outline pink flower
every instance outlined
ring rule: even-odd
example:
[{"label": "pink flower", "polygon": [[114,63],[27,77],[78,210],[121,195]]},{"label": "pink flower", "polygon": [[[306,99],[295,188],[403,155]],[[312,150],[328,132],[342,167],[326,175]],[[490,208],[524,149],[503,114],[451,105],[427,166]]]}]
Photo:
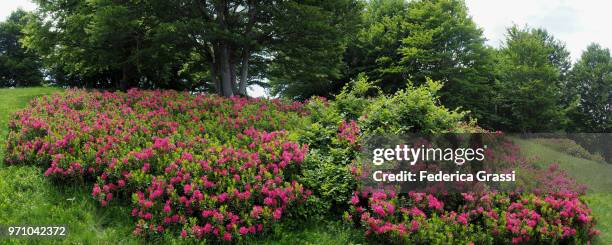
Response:
[{"label": "pink flower", "polygon": [[223,235],[223,240],[227,241],[231,241],[232,239],[231,233],[227,232]]},{"label": "pink flower", "polygon": [[210,223],[206,223],[202,229],[203,232],[206,233],[210,233],[212,229],[212,225]]},{"label": "pink flower", "polygon": [[276,208],[278,209],[275,209],[273,213],[273,217],[275,220],[279,220],[281,218],[282,214],[282,210],[280,208]]},{"label": "pink flower", "polygon": [[411,223],[410,231],[413,232],[417,231],[419,228],[419,224],[417,220],[412,220]]},{"label": "pink flower", "polygon": [[243,226],[241,228],[240,226],[239,233],[242,235],[246,235],[249,231],[249,229]]},{"label": "pink flower", "polygon": [[351,203],[353,204],[357,204],[359,202],[359,198],[357,196],[353,195],[351,199]]},{"label": "pink flower", "polygon": [[457,218],[458,222],[464,225],[467,225],[468,221],[468,214],[466,213],[461,213]]},{"label": "pink flower", "polygon": [[372,210],[377,214],[381,216],[385,216],[386,215],[384,209],[379,205],[375,204],[373,205],[372,206]]},{"label": "pink flower", "polygon": [[443,205],[443,203],[438,200],[438,199],[431,195],[428,195],[428,204],[429,208],[433,208],[438,210],[442,209]]}]

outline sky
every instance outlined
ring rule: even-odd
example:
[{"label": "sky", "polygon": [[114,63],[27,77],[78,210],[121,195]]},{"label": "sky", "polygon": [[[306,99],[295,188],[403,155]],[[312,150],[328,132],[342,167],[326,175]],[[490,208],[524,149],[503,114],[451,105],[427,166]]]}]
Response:
[{"label": "sky", "polygon": [[0,0],[0,20],[4,20],[9,16],[11,12],[19,8],[21,8],[27,10],[32,10],[36,8],[36,5],[29,0]]},{"label": "sky", "polygon": [[466,4],[473,19],[484,31],[484,36],[488,39],[487,43],[496,47],[503,41],[506,27],[516,24],[520,26],[527,25],[534,28],[541,27],[547,30],[558,39],[564,42],[574,61],[579,58],[582,52],[590,43],[595,42],[607,48],[612,48],[612,1],[608,0],[466,0]]},{"label": "sky", "polygon": [[[595,42],[607,48],[612,48],[612,1],[608,0],[465,0],[470,14],[475,22],[482,28],[488,44],[498,48],[504,39],[506,27],[516,24],[520,26],[539,27],[545,28],[558,39],[564,42],[574,61],[579,58],[582,52],[590,43]],[[0,0],[0,19],[4,20],[11,12],[19,7],[28,10],[35,10],[35,4],[28,0]],[[263,88],[255,88],[250,94],[259,96],[264,94]]]}]

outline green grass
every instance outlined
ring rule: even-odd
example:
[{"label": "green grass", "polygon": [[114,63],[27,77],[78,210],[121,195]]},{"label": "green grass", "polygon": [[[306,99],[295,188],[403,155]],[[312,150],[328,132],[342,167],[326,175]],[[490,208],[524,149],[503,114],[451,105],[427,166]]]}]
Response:
[{"label": "green grass", "polygon": [[[130,211],[126,207],[115,206],[100,210],[89,194],[90,187],[83,183],[72,183],[59,185],[44,177],[42,169],[30,166],[6,166],[2,163],[0,167],[0,224],[7,225],[40,225],[63,224],[68,225],[68,235],[64,242],[74,244],[95,244],[104,241],[110,241],[122,243],[131,243],[133,238],[129,235],[131,231],[129,217],[125,215]],[[26,106],[31,99],[39,96],[51,94],[62,90],[54,88],[40,88],[8,89],[0,89],[0,159],[3,159],[8,120],[11,113]],[[53,243],[53,240],[14,240],[9,242],[38,244],[42,242]]]},{"label": "green grass", "polygon": [[[68,225],[68,235],[65,240],[0,240],[0,244],[10,243],[45,244],[51,244],[59,242],[70,244],[142,244],[146,242],[132,235],[133,222],[129,216],[130,210],[128,204],[120,204],[114,203],[109,207],[101,208],[95,200],[90,195],[91,183],[56,183],[43,176],[44,169],[31,166],[6,166],[2,163],[6,141],[8,121],[11,113],[25,107],[30,100],[36,97],[61,91],[59,88],[39,88],[0,89],[0,225],[40,225],[63,224]],[[273,234],[252,239],[248,243],[267,244],[351,244],[362,239],[356,230],[344,227],[339,222],[320,223],[308,222],[297,228],[291,228],[280,225]],[[181,240],[167,239],[158,243],[171,244],[180,244]]]},{"label": "green grass", "polygon": [[9,89],[0,89],[0,142],[3,144],[0,144],[0,160],[3,159],[4,148],[5,146],[4,141],[6,138],[8,128],[7,127],[10,114],[20,108],[25,107],[30,100],[38,96],[50,94],[61,90],[54,88],[47,88],[37,87],[35,88]]},{"label": "green grass", "polygon": [[612,244],[612,177],[612,164],[606,164],[572,156],[529,140],[525,140],[515,139],[515,143],[519,144],[523,155],[529,157],[538,156],[540,163],[558,163],[560,167],[577,180],[578,182],[586,184],[589,188],[584,199],[593,211],[594,216],[597,220],[597,229],[601,230],[601,234],[597,242],[600,244]]}]

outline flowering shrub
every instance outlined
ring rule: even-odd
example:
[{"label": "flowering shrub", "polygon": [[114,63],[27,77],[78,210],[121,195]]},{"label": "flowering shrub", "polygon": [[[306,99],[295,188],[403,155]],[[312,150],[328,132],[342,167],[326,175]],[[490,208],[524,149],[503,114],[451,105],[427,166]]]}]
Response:
[{"label": "flowering shrub", "polygon": [[366,236],[379,241],[401,243],[469,243],[486,244],[511,243],[515,244],[528,242],[539,243],[549,243],[570,242],[581,244],[591,240],[599,231],[593,229],[594,224],[591,212],[575,193],[562,193],[540,195],[513,193],[509,194],[495,193],[486,193],[482,194],[466,193],[444,196],[440,198],[460,203],[457,207],[449,208],[438,198],[429,194],[412,192],[407,195],[399,195],[391,191],[377,191],[372,193],[368,192],[356,192],[350,201],[353,205],[345,217],[349,222],[354,222],[365,229]]},{"label": "flowering shrub", "polygon": [[[394,187],[378,190],[364,187],[354,192],[350,200],[351,206],[344,219],[364,229],[366,237],[378,242],[406,244],[418,243],[471,244],[517,244],[521,243],[548,244],[566,243],[583,244],[590,241],[600,232],[594,229],[595,223],[591,211],[579,197],[585,191],[585,187],[577,183],[563,172],[558,170],[558,164],[553,164],[547,169],[537,169],[523,159],[517,156],[518,148],[514,145],[506,145],[504,148],[506,155],[497,155],[500,161],[509,166],[520,166],[521,170],[531,173],[525,181],[534,186],[528,188],[533,191],[522,193],[500,193],[496,192],[433,194],[414,192],[406,194],[397,194]],[[357,167],[352,169],[356,176],[361,176],[361,169]]]},{"label": "flowering shrub", "polygon": [[288,209],[303,202],[311,194],[295,178],[308,150],[307,146],[298,144],[288,131],[300,124],[300,119],[305,113],[300,103],[288,103],[278,100],[245,99],[236,97],[228,98],[172,92],[131,90],[127,93],[87,92],[80,90],[70,90],[64,94],[37,99],[25,110],[18,112],[10,123],[6,162],[10,164],[25,163],[46,167],[45,176],[66,181],[73,179],[95,180],[91,194],[104,206],[118,198],[132,201],[133,208],[131,215],[137,220],[134,234],[150,237],[162,236],[164,232],[199,239],[235,241],[245,236],[261,233],[286,215]]},{"label": "flowering shrub", "polygon": [[63,181],[82,179],[94,182],[91,194],[103,207],[117,199],[131,201],[135,225],[134,234],[150,238],[168,235],[215,242],[224,241],[236,242],[253,235],[265,232],[275,223],[294,215],[329,214],[330,210],[345,211],[345,219],[362,230],[369,239],[382,243],[475,243],[480,244],[588,242],[599,231],[592,229],[595,223],[588,208],[579,198],[584,189],[552,165],[549,169],[538,169],[517,156],[519,149],[513,144],[503,145],[504,155],[488,153],[487,159],[495,159],[509,168],[520,166],[529,178],[525,183],[538,187],[534,193],[471,193],[436,195],[421,193],[397,194],[393,190],[367,191],[358,185],[359,167],[354,164],[361,148],[360,141],[364,135],[383,132],[397,133],[418,131],[433,132],[459,131],[470,132],[477,130],[472,125],[460,122],[463,113],[449,111],[436,105],[433,94],[440,87],[434,83],[418,89],[401,92],[391,97],[365,98],[370,86],[364,83],[358,86],[358,93],[338,97],[342,101],[328,101],[322,98],[314,98],[305,104],[262,99],[231,98],[164,91],[131,90],[126,93],[92,92],[72,89],[64,94],[35,99],[26,110],[18,112],[10,123],[6,159],[7,164],[31,164],[44,167],[46,176]]},{"label": "flowering shrub", "polygon": [[330,101],[320,98],[314,98],[307,102],[304,108],[309,111],[310,124],[301,132],[300,142],[309,145],[310,151],[303,165],[302,179],[306,186],[313,191],[320,201],[315,207],[316,210],[344,210],[352,193],[357,186],[357,181],[349,170],[361,151],[360,141],[363,136],[380,133],[439,132],[451,131],[472,132],[478,129],[471,123],[461,122],[466,113],[455,111],[451,111],[439,105],[435,94],[441,87],[440,83],[430,81],[426,85],[417,87],[409,85],[407,89],[400,91],[393,95],[382,95],[380,89],[368,80],[366,76],[360,76],[357,80],[345,86],[335,99]]}]

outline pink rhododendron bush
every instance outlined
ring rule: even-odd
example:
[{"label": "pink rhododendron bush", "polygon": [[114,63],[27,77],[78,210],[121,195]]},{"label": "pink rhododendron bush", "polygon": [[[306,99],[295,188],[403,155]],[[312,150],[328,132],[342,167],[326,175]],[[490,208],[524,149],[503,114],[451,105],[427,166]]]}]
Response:
[{"label": "pink rhododendron bush", "polygon": [[440,87],[433,83],[426,87],[412,88],[392,96],[365,97],[368,86],[360,91],[346,89],[333,101],[316,97],[303,104],[279,100],[253,99],[163,91],[130,90],[126,93],[74,90],[33,100],[27,109],[19,111],[9,123],[6,163],[38,165],[46,175],[59,183],[79,180],[92,185],[91,193],[101,206],[130,203],[135,224],[133,233],[146,239],[170,237],[217,242],[237,242],[270,231],[275,223],[286,222],[300,225],[304,216],[339,220],[341,216],[369,241],[377,243],[419,243],[423,244],[458,243],[494,244],[527,243],[586,243],[598,234],[591,211],[580,198],[584,189],[554,167],[547,169],[536,169],[518,157],[516,146],[505,147],[508,152],[500,161],[529,170],[532,185],[543,187],[529,193],[405,193],[389,190],[368,191],[359,180],[361,171],[358,160],[363,135],[383,132],[404,133],[418,130],[432,132],[471,132],[471,126],[460,121],[464,114],[438,106],[432,96]]},{"label": "pink rhododendron bush", "polygon": [[77,179],[93,180],[92,196],[104,207],[118,198],[131,199],[133,207],[132,214],[136,221],[134,235],[156,236],[166,232],[190,238],[233,241],[245,236],[264,232],[273,223],[283,219],[288,209],[301,203],[309,194],[299,182],[292,178],[308,150],[307,146],[296,143],[284,129],[291,129],[304,113],[299,103],[290,104],[276,100],[265,100],[196,95],[186,93],[131,90],[127,93],[91,92],[71,90],[63,94],[40,98],[32,102],[28,108],[17,113],[15,119],[11,121],[6,160],[7,164],[28,163],[46,167],[45,176],[66,181]]},{"label": "pink rhododendron bush", "polygon": [[[345,220],[363,230],[366,237],[377,242],[404,244],[470,244],[522,244],[526,243],[543,244],[580,244],[589,243],[599,232],[595,228],[595,222],[590,209],[579,197],[586,192],[586,187],[568,176],[565,172],[558,169],[558,163],[543,169],[534,167],[530,160],[519,156],[520,148],[508,141],[504,141],[503,148],[496,157],[497,164],[503,164],[524,173],[516,183],[520,185],[517,190],[526,189],[530,191],[502,193],[495,191],[452,193],[445,187],[436,191],[399,193],[400,188],[395,186],[376,187],[367,185],[357,187],[350,200],[351,206],[344,216]],[[351,170],[356,179],[368,178],[361,166],[352,166]]]},{"label": "pink rhododendron bush", "polygon": [[554,193],[537,195],[530,193],[487,193],[481,194],[463,193],[459,196],[454,195],[438,197],[430,194],[412,192],[407,195],[399,195],[392,191],[377,191],[373,192],[355,192],[350,210],[345,215],[346,220],[363,228],[365,235],[378,242],[409,243],[462,243],[493,244],[544,243],[548,244],[565,243],[585,244],[600,232],[594,229],[594,224],[590,209],[579,199],[577,193]]}]

